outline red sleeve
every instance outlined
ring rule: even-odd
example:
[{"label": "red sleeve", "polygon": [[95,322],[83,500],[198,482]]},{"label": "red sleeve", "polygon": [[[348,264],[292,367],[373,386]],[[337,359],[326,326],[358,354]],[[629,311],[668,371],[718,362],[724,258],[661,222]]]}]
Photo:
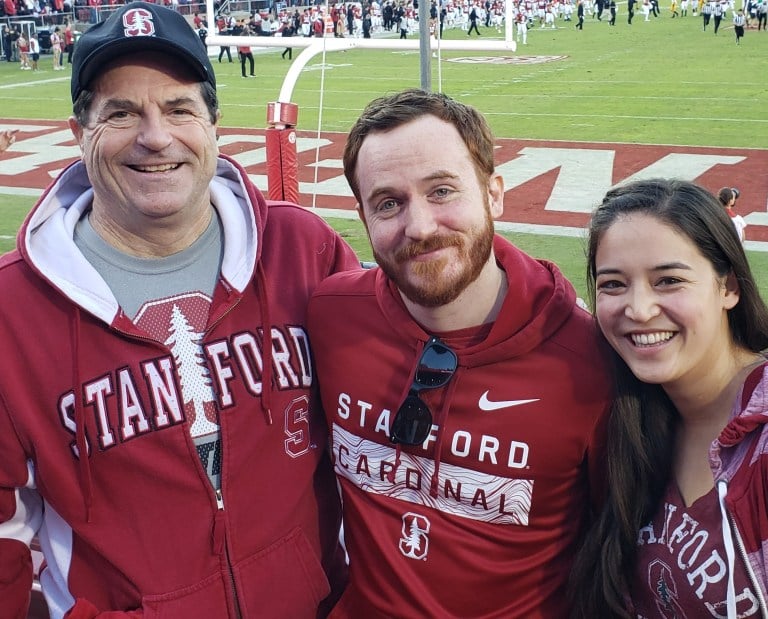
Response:
[{"label": "red sleeve", "polygon": [[[27,615],[33,578],[33,569],[30,549],[24,543],[13,539],[0,539],[0,615],[9,619],[25,619]],[[0,491],[0,501],[5,501],[9,490],[4,489]]]},{"label": "red sleeve", "polygon": [[604,338],[599,337],[595,347],[595,372],[605,377],[604,387],[608,397],[606,398],[603,411],[597,418],[590,434],[587,450],[587,464],[591,506],[595,514],[600,512],[606,499],[608,489],[606,452],[608,428],[612,407],[614,383],[610,348]]},{"label": "red sleeve", "polygon": [[28,490],[29,503],[25,503],[20,496],[20,490],[29,483],[29,472],[27,466],[27,457],[6,411],[0,406],[0,491],[0,617],[13,619],[26,617],[33,577],[33,567],[29,544],[40,522],[42,507],[32,490]]},{"label": "red sleeve", "polygon": [[337,234],[335,237],[336,241],[335,246],[334,258],[329,275],[336,272],[362,268],[358,257],[349,245]]},{"label": "red sleeve", "polygon": [[591,435],[587,455],[587,460],[590,495],[593,510],[596,514],[601,510],[607,494],[607,477],[606,446],[607,428],[609,416],[609,411],[604,414],[600,415]]},{"label": "red sleeve", "polygon": [[[265,234],[272,235],[278,234],[273,230],[290,230],[292,226],[301,226],[303,230],[312,226],[313,233],[321,243],[323,250],[318,252],[318,257],[323,260],[321,274],[328,276],[337,272],[362,268],[359,259],[353,250],[331,226],[316,214],[312,213],[312,223],[306,219],[307,209],[290,202],[282,201],[267,200],[268,206],[278,211],[277,213],[271,212],[267,225],[268,230],[272,219],[277,220],[278,216],[285,219],[284,228],[273,228]],[[290,207],[281,211],[274,208],[281,206]]]}]

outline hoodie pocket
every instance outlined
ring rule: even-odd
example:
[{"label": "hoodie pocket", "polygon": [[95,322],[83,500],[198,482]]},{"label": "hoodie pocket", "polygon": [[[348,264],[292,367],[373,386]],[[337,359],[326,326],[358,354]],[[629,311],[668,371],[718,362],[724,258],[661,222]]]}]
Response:
[{"label": "hoodie pocket", "polygon": [[223,619],[222,610],[227,608],[227,593],[224,580],[221,574],[216,574],[196,584],[175,591],[157,595],[145,596],[142,601],[143,619],[210,619],[214,618]]},{"label": "hoodie pocket", "polygon": [[330,592],[329,582],[315,552],[301,529],[296,528],[283,538],[256,554],[240,562],[233,567],[237,581],[242,584],[240,604],[243,617],[282,618],[299,619],[316,617],[318,605]]}]

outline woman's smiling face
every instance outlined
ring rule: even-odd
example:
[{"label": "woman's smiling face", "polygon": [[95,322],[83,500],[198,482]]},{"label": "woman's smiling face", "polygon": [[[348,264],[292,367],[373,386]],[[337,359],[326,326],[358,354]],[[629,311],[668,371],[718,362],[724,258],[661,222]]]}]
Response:
[{"label": "woman's smiling face", "polygon": [[727,313],[738,301],[738,290],[726,285],[726,277],[720,277],[691,239],[671,226],[649,215],[634,213],[619,217],[601,236],[596,250],[596,314],[600,327],[608,341],[640,380],[664,386],[683,386],[705,379],[732,344]]}]

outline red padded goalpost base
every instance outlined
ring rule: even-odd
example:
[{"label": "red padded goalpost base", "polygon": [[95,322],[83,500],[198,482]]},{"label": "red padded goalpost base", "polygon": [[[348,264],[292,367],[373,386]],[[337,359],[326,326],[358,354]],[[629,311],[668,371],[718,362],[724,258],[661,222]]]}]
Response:
[{"label": "red padded goalpost base", "polygon": [[267,115],[268,126],[266,133],[268,196],[269,200],[282,200],[299,203],[298,166],[295,126],[298,114],[298,105],[290,103],[269,103]]}]

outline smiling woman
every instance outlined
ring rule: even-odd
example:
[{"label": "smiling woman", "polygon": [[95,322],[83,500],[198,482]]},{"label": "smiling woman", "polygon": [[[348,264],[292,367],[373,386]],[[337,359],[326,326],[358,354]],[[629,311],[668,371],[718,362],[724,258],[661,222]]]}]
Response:
[{"label": "smiling woman", "polygon": [[635,213],[618,218],[603,234],[596,253],[596,311],[600,326],[607,339],[638,379],[663,386],[668,393],[685,392],[711,383],[711,375],[726,370],[718,366],[730,363],[729,355],[721,354],[732,346],[727,313],[739,300],[736,278],[732,272],[719,274],[690,238],[651,215]]},{"label": "smiling woman", "polygon": [[[758,617],[768,591],[763,547],[768,539],[768,510],[763,493],[767,470],[768,371],[763,351],[768,347],[768,310],[759,295],[735,228],[713,195],[690,182],[655,180],[627,184],[610,191],[594,214],[590,228],[588,263],[593,302],[600,328],[614,350],[617,382],[608,444],[609,500],[581,550],[572,589],[578,617],[658,617],[657,608],[672,609],[681,616],[700,616],[713,607],[726,616]],[[743,556],[735,557],[735,539],[743,543]]]}]

